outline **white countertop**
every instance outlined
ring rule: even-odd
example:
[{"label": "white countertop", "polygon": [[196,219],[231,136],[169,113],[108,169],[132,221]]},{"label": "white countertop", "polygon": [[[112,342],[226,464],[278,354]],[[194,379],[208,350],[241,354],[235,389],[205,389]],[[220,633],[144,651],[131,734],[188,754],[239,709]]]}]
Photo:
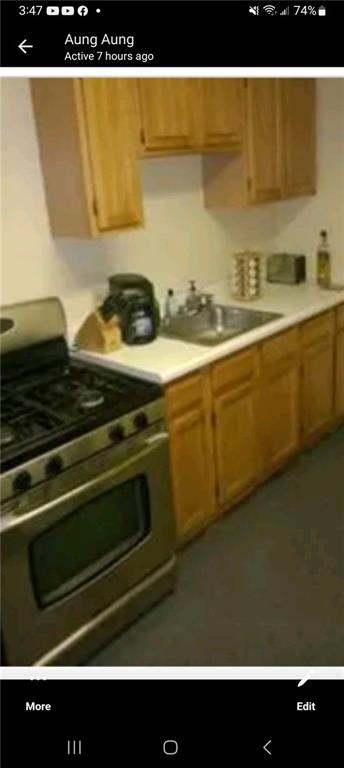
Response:
[{"label": "white countertop", "polygon": [[77,353],[78,357],[98,363],[135,376],[165,384],[264,339],[277,333],[293,325],[344,302],[344,291],[329,291],[321,289],[317,286],[308,283],[292,286],[265,284],[263,297],[248,304],[234,300],[225,284],[217,285],[215,292],[215,300],[220,303],[272,312],[281,313],[283,317],[232,339],[211,347],[201,346],[182,341],[159,337],[150,344],[138,346],[125,346],[113,353],[107,355],[82,351]]}]

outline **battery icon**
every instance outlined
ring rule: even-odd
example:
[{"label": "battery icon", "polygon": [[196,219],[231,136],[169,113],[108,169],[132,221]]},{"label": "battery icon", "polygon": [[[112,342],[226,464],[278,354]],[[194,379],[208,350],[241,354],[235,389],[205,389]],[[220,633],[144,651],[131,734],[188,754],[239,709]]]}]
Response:
[{"label": "battery icon", "polygon": [[324,6],[320,6],[318,9],[318,15],[321,16],[325,16],[326,14],[326,8]]}]

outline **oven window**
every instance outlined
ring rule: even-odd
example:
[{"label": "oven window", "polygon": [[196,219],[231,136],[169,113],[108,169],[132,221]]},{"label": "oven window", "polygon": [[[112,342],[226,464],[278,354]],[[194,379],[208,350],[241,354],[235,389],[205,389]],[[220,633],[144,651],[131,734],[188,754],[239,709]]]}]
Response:
[{"label": "oven window", "polygon": [[144,475],[139,475],[101,495],[76,510],[32,541],[30,547],[31,571],[36,599],[41,606],[46,606],[67,595],[121,558],[146,537],[150,531],[149,494],[147,480]]}]

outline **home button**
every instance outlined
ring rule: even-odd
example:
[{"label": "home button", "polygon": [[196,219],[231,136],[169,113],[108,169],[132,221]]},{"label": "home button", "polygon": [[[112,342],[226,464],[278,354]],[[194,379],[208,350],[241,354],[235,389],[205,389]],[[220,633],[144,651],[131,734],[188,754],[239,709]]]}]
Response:
[{"label": "home button", "polygon": [[163,750],[164,754],[169,755],[173,755],[177,754],[178,750],[178,742],[174,740],[165,740],[163,744]]}]

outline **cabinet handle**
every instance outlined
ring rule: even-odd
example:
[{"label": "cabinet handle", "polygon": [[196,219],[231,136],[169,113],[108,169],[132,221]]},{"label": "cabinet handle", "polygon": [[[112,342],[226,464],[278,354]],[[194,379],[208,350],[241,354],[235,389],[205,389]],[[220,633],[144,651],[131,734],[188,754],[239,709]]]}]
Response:
[{"label": "cabinet handle", "polygon": [[97,202],[95,198],[92,201],[92,206],[93,212],[96,218],[97,217],[99,212]]},{"label": "cabinet handle", "polygon": [[141,128],[140,133],[140,139],[142,144],[146,143],[145,142],[145,133],[143,128]]}]

